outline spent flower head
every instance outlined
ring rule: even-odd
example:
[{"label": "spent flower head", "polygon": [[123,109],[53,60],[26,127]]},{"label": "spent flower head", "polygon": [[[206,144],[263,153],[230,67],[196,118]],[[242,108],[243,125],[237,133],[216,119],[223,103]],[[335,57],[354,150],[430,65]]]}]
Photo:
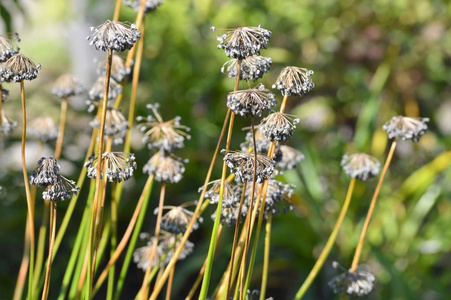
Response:
[{"label": "spent flower head", "polygon": [[224,49],[227,56],[233,58],[242,60],[250,56],[255,55],[259,55],[261,49],[266,49],[267,44],[271,36],[271,31],[264,29],[260,26],[256,27],[241,27],[227,32],[217,38],[219,42],[218,47],[220,49]]},{"label": "spent flower head", "polygon": [[[186,209],[183,204],[179,206],[163,206],[163,209],[170,209],[162,216],[161,223],[161,228],[166,231],[177,234],[180,233],[184,233],[189,222],[190,222],[193,215],[193,212]],[[195,222],[192,230],[196,230],[199,226],[199,222],[202,223],[202,218],[198,218]],[[154,213],[158,213],[158,208],[157,208]]]},{"label": "spent flower head", "polygon": [[259,127],[262,134],[268,139],[272,141],[286,142],[287,140],[291,138],[296,128],[296,124],[299,123],[299,119],[297,117],[291,116],[287,114],[279,112],[273,112],[266,117],[262,119]]},{"label": "spent flower head", "polygon": [[10,135],[17,126],[17,122],[10,118],[3,109],[1,110],[2,122],[0,128],[0,130],[3,134],[8,135]]},{"label": "spent flower head", "polygon": [[[263,56],[253,55],[254,56],[249,56],[242,60],[240,70],[239,79],[248,81],[251,80],[255,81],[260,78],[262,78],[264,74],[268,72],[270,68],[272,63],[272,59]],[[228,78],[235,78],[237,73],[237,67],[238,59],[232,59],[223,64],[221,71],[223,73],[227,73]]]},{"label": "spent flower head", "polygon": [[[90,99],[93,100],[100,100],[104,98],[104,93],[105,81],[106,77],[104,76],[99,76],[95,83],[94,84],[91,88],[88,93]],[[110,79],[109,87],[108,92],[108,100],[112,100],[116,99],[117,96],[122,93],[122,89],[121,85],[117,83],[114,79]]]},{"label": "spent flower head", "polygon": [[185,170],[184,164],[187,160],[183,161],[183,160],[171,154],[165,153],[163,151],[159,151],[153,155],[145,165],[143,168],[143,173],[155,176],[155,180],[159,182],[176,183],[180,181]]},{"label": "spent flower head", "polygon": [[[12,39],[6,36],[0,35],[0,62],[4,62],[12,56],[18,53],[19,49],[19,48],[15,46],[15,44]],[[20,41],[19,37],[17,33],[16,32],[13,36],[16,41]]]},{"label": "spent flower head", "polygon": [[[243,182],[245,181],[250,182],[253,180],[254,166],[254,153],[248,153],[242,152],[236,151],[238,152],[230,152],[225,155],[224,160],[232,173],[235,174],[237,180]],[[257,182],[262,182],[267,179],[273,174],[274,170],[275,161],[272,159],[264,155],[257,154],[257,158],[256,179]]]},{"label": "spent flower head", "polygon": [[429,121],[429,118],[415,118],[400,116],[395,116],[388,122],[383,126],[383,130],[387,131],[389,139],[395,139],[408,140],[410,139],[418,143],[419,138],[426,132],[428,128],[426,123]]},{"label": "spent flower head", "polygon": [[52,157],[41,157],[38,161],[36,166],[33,171],[30,177],[30,184],[33,185],[44,188],[49,186],[55,184],[60,170],[60,167],[56,159]]},{"label": "spent flower head", "polygon": [[57,139],[58,135],[58,129],[51,118],[47,117],[37,117],[30,122],[28,130],[29,134],[35,138],[45,143]]},{"label": "spent flower head", "polygon": [[[112,108],[108,108],[106,112],[104,132],[105,136],[112,138],[115,145],[122,144],[128,128],[128,122],[124,115],[118,110]],[[90,122],[90,125],[95,128],[100,128],[100,123],[97,115],[94,120]]]},{"label": "spent flower head", "polygon": [[65,98],[81,94],[85,91],[84,87],[82,85],[79,80],[72,75],[70,74],[64,74],[59,77],[56,80],[51,93],[60,98]]},{"label": "spent flower head", "polygon": [[36,78],[41,68],[41,65],[37,65],[27,57],[24,55],[19,53],[12,56],[10,58],[0,65],[0,81],[15,82],[19,82],[23,80],[32,80]]},{"label": "spent flower head", "polygon": [[[229,182],[225,180],[223,190],[223,196],[222,200],[223,206],[231,206],[238,202],[239,202],[239,197],[236,192],[236,186]],[[206,184],[211,187],[205,192],[205,198],[210,200],[210,204],[217,204],[219,200],[220,191],[221,183],[221,179],[217,179]],[[204,188],[205,187],[200,187],[199,192]]]},{"label": "spent flower head", "polygon": [[[144,4],[144,13],[148,13],[153,11],[157,9],[157,7],[161,5],[163,1],[161,0],[146,0]],[[142,0],[122,0],[123,4],[132,8],[137,12],[139,11]]]},{"label": "spent flower head", "polygon": [[[180,239],[179,235],[167,232],[162,229],[159,239],[159,247],[161,247],[162,251],[167,254],[166,260],[164,262],[165,265],[167,265],[171,259],[174,253],[174,251],[180,244]],[[193,243],[187,240],[183,247],[181,252],[177,259],[182,260],[192,253],[194,247]]]},{"label": "spent flower head", "polygon": [[[150,238],[146,246],[141,247],[136,249],[133,254],[133,260],[137,265],[138,268],[144,270],[142,271],[146,271],[149,266],[149,261],[151,252],[153,247],[153,243],[155,239],[153,238],[154,237]],[[162,247],[157,246],[154,255],[152,264],[152,268],[160,264],[162,264],[161,260],[164,253],[163,252],[161,248]],[[145,234],[141,233],[140,236],[141,239],[147,238],[148,234]]]},{"label": "spent flower head", "polygon": [[[332,289],[334,293],[339,293],[344,294],[348,296],[364,296],[369,294],[373,290],[375,278],[374,275],[369,272],[364,270],[360,265],[354,273],[349,270],[343,270],[345,272],[333,278],[328,284]],[[333,262],[333,267],[338,268],[345,269],[336,262]]]},{"label": "spent flower head", "polygon": [[[130,153],[120,152],[103,152],[102,157],[104,171],[102,171],[101,178],[106,175],[109,182],[119,182],[127,180],[133,176],[134,171],[137,167],[134,154]],[[94,156],[94,154],[92,154],[87,161],[84,166],[88,169],[87,174],[89,178],[95,179],[97,175],[97,168],[99,161],[98,156]]]},{"label": "spent flower head", "polygon": [[283,170],[287,170],[295,168],[299,162],[301,162],[304,158],[304,154],[298,150],[292,147],[285,145],[279,145],[279,150],[281,154],[278,158],[276,155],[276,168],[277,168],[283,171]]},{"label": "spent flower head", "polygon": [[275,83],[272,87],[276,88],[280,91],[282,95],[286,95],[290,96],[295,95],[302,96],[314,88],[315,86],[311,78],[313,71],[303,68],[291,66],[283,68]]},{"label": "spent flower head", "polygon": [[53,201],[63,201],[68,200],[77,195],[80,189],[73,180],[70,180],[61,175],[57,174],[56,178],[53,184],[47,187],[42,194],[44,200]]},{"label": "spent flower head", "polygon": [[[236,201],[227,206],[223,201],[223,205],[221,206],[220,219],[221,224],[225,226],[235,226],[238,217],[239,209],[239,201]],[[211,217],[214,221],[216,217],[216,210],[211,216]],[[240,218],[240,222],[241,222],[245,219],[244,218]]]},{"label": "spent flower head", "polygon": [[276,105],[275,95],[272,93],[261,84],[252,89],[242,90],[229,93],[227,97],[227,106],[235,113],[245,117],[250,116],[261,116],[262,112],[270,109]]},{"label": "spent flower head", "polygon": [[97,50],[105,51],[112,50],[120,52],[132,48],[137,40],[140,38],[140,33],[134,24],[129,24],[121,22],[107,20],[106,22],[96,27],[92,27],[90,28],[92,35],[87,37],[89,44],[94,46]]},{"label": "spent flower head", "polygon": [[375,158],[367,154],[363,153],[355,153],[350,155],[344,155],[341,161],[341,166],[342,164],[343,169],[348,176],[352,178],[356,178],[360,180],[365,181],[370,178],[377,176],[379,172],[380,166],[380,162]]}]

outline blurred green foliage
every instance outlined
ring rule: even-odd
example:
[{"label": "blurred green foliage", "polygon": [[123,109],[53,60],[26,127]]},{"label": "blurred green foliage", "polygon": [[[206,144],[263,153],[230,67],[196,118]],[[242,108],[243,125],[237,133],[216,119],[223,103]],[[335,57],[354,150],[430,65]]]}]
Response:
[{"label": "blurred green foliage", "polygon": [[[451,102],[449,80],[451,76],[451,2],[442,0],[371,0],[275,1],[265,0],[231,1],[193,0],[189,1],[169,0],[146,18],[145,49],[138,96],[138,115],[146,114],[145,103],[160,102],[163,117],[168,119],[180,114],[183,123],[191,127],[192,140],[177,154],[190,159],[183,181],[168,188],[167,203],[172,204],[197,199],[197,187],[201,186],[224,118],[226,94],[233,88],[233,80],[220,73],[220,68],[227,59],[222,51],[216,49],[216,36],[227,28],[261,24],[273,33],[268,49],[261,54],[273,58],[272,71],[260,81],[271,87],[281,68],[287,65],[301,66],[315,71],[313,79],[317,87],[303,99],[289,98],[289,112],[300,117],[301,122],[290,145],[302,150],[306,157],[297,170],[286,172],[283,180],[296,184],[295,211],[273,220],[271,260],[267,295],[279,299],[291,299],[313,265],[332,228],[345,195],[348,179],[341,170],[340,161],[344,152],[367,151],[383,161],[388,141],[380,127],[395,114],[430,117],[430,131],[416,144],[401,142],[381,192],[362,257],[377,279],[376,288],[367,299],[446,299],[451,292],[451,200],[451,150]],[[20,27],[22,39],[21,49],[44,67],[40,77],[29,85],[30,114],[58,116],[59,104],[50,95],[52,81],[62,73],[72,71],[81,61],[93,61],[86,51],[70,48],[84,42],[90,28],[112,17],[113,1],[68,1],[44,0],[23,7],[24,14],[1,7],[1,16],[8,30],[16,30],[13,20],[26,18]],[[0,256],[8,259],[0,265],[0,288],[2,295],[12,295],[21,254],[26,211],[20,172],[9,168],[1,172],[0,183],[4,188],[0,197]],[[338,272],[331,267],[332,260],[338,260],[345,268],[349,267],[375,183],[357,183],[350,209],[329,260],[307,294],[308,299],[332,299],[327,283]],[[205,257],[212,226],[208,210],[201,229],[192,235],[197,249],[188,259],[178,265],[174,285],[174,299],[180,299],[187,293]],[[73,111],[70,115],[64,158],[75,179],[81,166],[90,116],[87,112]],[[71,228],[52,270],[52,287],[57,287],[71,248],[83,208],[81,204],[71,223]],[[120,211],[120,232],[124,231],[145,179],[138,171],[133,183],[129,184]],[[220,242],[214,270],[225,270],[232,241],[232,229],[226,229]],[[142,279],[141,271],[132,267],[123,297],[134,295]],[[19,119],[18,87],[8,84],[12,96],[4,107]],[[149,151],[139,143],[139,132],[133,146],[140,167],[149,159]],[[257,259],[252,288],[260,288],[261,252]],[[19,139],[17,135],[4,140],[3,159]],[[133,10],[123,7],[120,20],[134,21],[135,14]],[[245,134],[237,128],[231,147],[237,149]],[[151,231],[155,220],[150,211],[145,227]],[[249,126],[249,121],[238,117],[236,128]],[[42,203],[37,202],[37,221],[39,225]],[[95,77],[88,67],[83,80]],[[222,275],[220,271],[213,275],[213,284]],[[220,176],[219,162],[212,178]],[[217,32],[210,32],[210,26],[216,26]],[[125,101],[130,93],[127,86]]]}]

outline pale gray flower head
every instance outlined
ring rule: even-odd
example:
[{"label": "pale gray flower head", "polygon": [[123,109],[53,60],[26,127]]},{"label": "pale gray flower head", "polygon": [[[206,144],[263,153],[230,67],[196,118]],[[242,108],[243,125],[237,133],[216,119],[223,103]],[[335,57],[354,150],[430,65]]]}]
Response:
[{"label": "pale gray flower head", "polygon": [[[269,148],[271,141],[264,136],[261,132],[259,128],[259,126],[256,126],[254,131],[257,154],[258,153],[263,154],[268,154]],[[240,144],[241,150],[241,151],[246,152],[251,151],[254,147],[252,131],[247,132],[247,133],[245,137],[245,141],[244,142]],[[277,163],[281,154],[278,145],[276,145],[276,151],[275,149],[274,159]],[[252,128],[247,127],[242,129],[244,130],[248,129],[250,130]]]},{"label": "pale gray flower head", "polygon": [[132,48],[137,40],[140,38],[140,33],[134,24],[129,24],[121,22],[107,20],[106,22],[96,27],[92,27],[90,28],[92,35],[87,37],[89,44],[94,46],[97,50],[107,51],[112,50],[120,52]]},{"label": "pale gray flower head", "polygon": [[301,162],[304,158],[304,154],[298,150],[292,147],[285,145],[280,145],[279,148],[278,148],[281,154],[278,158],[276,155],[276,168],[283,171],[283,170],[287,170],[295,168],[299,162]]},{"label": "pale gray flower head", "polygon": [[77,195],[80,189],[73,180],[70,180],[61,175],[57,174],[55,182],[50,186],[47,187],[42,194],[44,200],[51,201],[63,201],[68,200]]},{"label": "pale gray flower head", "polygon": [[[147,245],[136,249],[133,254],[133,260],[137,265],[138,268],[146,271],[149,266],[149,261],[151,252],[153,247],[154,237],[150,238],[148,234],[141,233],[140,236],[141,239],[148,239]],[[163,265],[161,261],[164,253],[158,245],[154,254],[152,268],[160,264]]]},{"label": "pale gray flower head", "polygon": [[51,185],[55,184],[60,170],[60,167],[56,159],[52,157],[43,157],[38,160],[37,164],[32,173],[30,177],[30,184],[33,185],[44,188]]},{"label": "pale gray flower head", "polygon": [[1,88],[1,101],[4,102],[5,102],[6,99],[9,95],[9,90],[5,89],[6,88]]},{"label": "pale gray flower head", "polygon": [[227,32],[217,38],[219,42],[217,47],[220,49],[224,49],[227,56],[233,58],[242,60],[249,56],[255,55],[259,55],[261,49],[266,49],[269,40],[271,36],[271,31],[264,29],[260,27],[241,27]]},{"label": "pale gray flower head", "polygon": [[171,154],[164,153],[164,151],[159,151],[153,155],[143,168],[143,173],[150,175],[154,175],[156,181],[161,182],[171,183],[175,183],[179,182],[182,178],[185,171],[184,162],[187,162]]},{"label": "pale gray flower head", "polygon": [[[18,53],[19,49],[15,44],[15,42],[11,39],[6,36],[0,35],[0,63],[3,62],[7,60],[12,56]],[[20,41],[19,37],[17,33],[16,32],[13,36],[15,41]]]},{"label": "pale gray flower head", "polygon": [[[222,205],[228,206],[232,206],[237,202],[239,202],[239,196],[236,192],[236,186],[229,182],[225,180],[224,185],[223,192]],[[210,204],[217,204],[219,200],[221,183],[221,179],[217,179],[206,184],[211,187],[205,192],[205,198],[210,200]],[[199,187],[199,193],[203,188],[204,187]]]},{"label": "pale gray flower head", "polygon": [[273,112],[266,117],[262,119],[259,127],[262,134],[268,139],[272,141],[285,142],[292,137],[293,133],[296,128],[296,124],[299,123],[299,118],[278,112]]},{"label": "pale gray flower head", "polygon": [[145,117],[141,116],[137,116],[137,121],[141,122],[138,127],[144,134],[142,141],[148,145],[149,149],[163,149],[168,152],[170,152],[184,147],[184,143],[185,139],[189,140],[191,137],[187,132],[191,131],[189,127],[180,124],[181,117],[177,117],[168,121],[164,121],[158,111],[158,104],[148,104],[147,107],[152,113]]},{"label": "pale gray flower head", "polygon": [[[240,80],[244,80],[248,81],[251,80],[255,81],[258,79],[263,77],[263,75],[269,71],[272,63],[272,59],[263,56],[253,55],[246,58],[242,60],[239,74]],[[223,64],[221,71],[223,73],[227,73],[228,78],[235,78],[237,73],[237,67],[238,59],[232,59]]]},{"label": "pale gray flower head", "polygon": [[[104,152],[102,155],[102,166],[103,170],[101,176],[102,179],[106,175],[109,182],[121,182],[127,180],[133,176],[134,171],[137,167],[134,154],[130,153],[120,152]],[[87,174],[89,178],[95,179],[97,175],[97,168],[99,161],[98,156],[94,156],[94,154],[92,154],[87,162],[83,165],[88,169]]]},{"label": "pale gray flower head", "polygon": [[[167,232],[162,229],[159,239],[159,246],[165,254],[167,252],[167,256],[163,263],[167,265],[172,258],[175,250],[180,244],[180,239],[179,235]],[[187,240],[182,249],[181,253],[177,259],[180,260],[184,260],[187,256],[191,254],[194,248],[194,244]]]},{"label": "pale gray flower head", "polygon": [[[333,278],[328,284],[332,289],[334,293],[339,293],[344,294],[348,296],[364,296],[369,294],[373,289],[375,280],[375,276],[369,272],[364,270],[360,265],[355,272],[351,272],[350,270],[346,270],[341,274]],[[333,262],[333,267],[337,268],[341,267],[343,269],[337,262]]]},{"label": "pale gray flower head", "polygon": [[282,95],[286,95],[291,96],[293,95],[302,96],[312,90],[315,86],[311,78],[313,71],[303,68],[291,66],[283,68],[277,79],[275,84],[271,87],[276,88],[280,91]]},{"label": "pale gray flower head", "polygon": [[[112,78],[117,82],[121,82],[125,80],[130,77],[131,73],[131,67],[126,66],[124,61],[119,55],[113,54],[112,58],[111,71],[111,78]],[[102,62],[98,64],[98,74],[105,75],[106,73],[106,61],[102,61]]]},{"label": "pale gray flower head", "polygon": [[60,98],[65,98],[78,95],[84,92],[85,90],[81,83],[80,83],[79,79],[70,74],[63,74],[56,80],[51,93]]},{"label": "pale gray flower head", "polygon": [[[177,234],[185,232],[188,224],[190,222],[193,215],[193,212],[186,209],[183,204],[179,206],[163,206],[163,209],[169,209],[162,217],[161,222],[161,228],[166,231]],[[202,222],[202,218],[200,218],[195,221],[192,231],[198,229],[200,223]],[[156,214],[158,211],[158,207],[154,213]]]},{"label": "pale gray flower head", "polygon": [[[104,98],[105,76],[100,76],[96,81],[89,91],[88,94],[90,99],[96,101],[100,100]],[[110,79],[109,87],[108,92],[108,100],[112,100],[116,99],[118,95],[122,93],[122,89],[121,85],[117,83],[114,79]]]},{"label": "pale gray flower head", "polygon": [[[163,2],[163,0],[146,0],[144,6],[144,13],[148,13],[153,11],[157,9],[157,7],[161,5]],[[142,0],[122,0],[123,4],[132,8],[137,12],[139,11]]]},{"label": "pale gray flower head", "polygon": [[356,178],[360,180],[365,181],[370,178],[377,176],[379,172],[380,166],[380,162],[375,158],[367,154],[363,153],[355,153],[350,155],[344,155],[341,161],[341,166],[342,164],[343,169],[348,176],[352,178]]},{"label": "pale gray flower head", "polygon": [[[221,224],[225,226],[235,226],[238,217],[239,209],[239,201],[235,201],[229,205],[225,205],[225,203],[221,206],[220,219]],[[216,217],[216,209],[215,211],[211,216],[211,217],[214,221]],[[240,223],[243,222],[244,218],[240,218]]]},{"label": "pale gray flower head", "polygon": [[[254,167],[254,153],[236,152],[230,152],[225,155],[224,160],[232,173],[235,174],[237,180],[242,182],[246,181],[251,183],[253,179]],[[266,180],[273,174],[274,170],[275,161],[267,156],[258,154],[257,156],[256,181],[258,182],[262,182]]]},{"label": "pale gray flower head", "polygon": [[17,122],[10,118],[2,108],[1,112],[2,118],[2,123],[0,127],[0,131],[4,134],[6,135],[10,135],[17,126]]},{"label": "pale gray flower head", "polygon": [[15,82],[19,82],[23,80],[32,80],[36,78],[41,68],[41,65],[37,65],[27,57],[24,55],[19,53],[12,56],[10,58],[0,65],[0,81]]},{"label": "pale gray flower head", "polygon": [[37,117],[30,122],[28,129],[29,134],[35,138],[45,143],[49,141],[57,140],[58,134],[58,129],[51,118],[47,117]]},{"label": "pale gray flower head", "polygon": [[269,110],[276,105],[275,95],[272,93],[261,84],[252,89],[242,90],[229,93],[227,97],[227,106],[235,113],[242,116],[246,117],[261,116],[262,112]]},{"label": "pale gray flower head", "polygon": [[388,122],[383,126],[383,130],[387,131],[389,139],[413,140],[413,141],[418,142],[419,138],[426,132],[428,128],[426,123],[429,122],[429,118],[413,118],[401,116],[394,117]]},{"label": "pale gray flower head", "polygon": [[[129,127],[128,122],[124,115],[118,110],[112,108],[108,108],[106,112],[105,121],[104,133],[106,137],[111,137],[115,145],[122,144],[127,131]],[[90,122],[90,125],[95,128],[100,128],[100,123],[97,115],[94,120]]]}]

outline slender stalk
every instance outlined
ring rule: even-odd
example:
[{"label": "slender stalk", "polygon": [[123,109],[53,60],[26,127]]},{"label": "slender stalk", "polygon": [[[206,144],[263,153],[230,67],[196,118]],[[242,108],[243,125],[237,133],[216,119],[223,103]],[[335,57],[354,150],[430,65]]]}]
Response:
[{"label": "slender stalk", "polygon": [[265,229],[266,232],[265,237],[264,258],[263,269],[263,273],[261,286],[260,293],[260,300],[265,300],[266,289],[268,277],[269,260],[270,248],[271,228],[272,220],[272,216],[273,215],[269,214],[266,224]]},{"label": "slender stalk", "polygon": [[68,103],[67,98],[63,98],[61,101],[61,106],[60,119],[58,135],[55,148],[54,157],[55,159],[59,159],[61,155],[62,147],[64,138],[65,126],[66,122],[67,110]]},{"label": "slender stalk", "polygon": [[167,289],[166,294],[166,300],[170,300],[171,298],[171,293],[173,281],[175,268],[173,268],[170,273],[168,281]]},{"label": "slender stalk", "polygon": [[[149,266],[152,266],[155,255],[155,253],[157,249],[160,232],[161,224],[162,213],[164,204],[164,200],[166,187],[166,183],[164,182],[163,182],[161,187],[159,203],[156,223],[154,236],[154,240],[152,242],[152,247],[149,256]],[[142,290],[141,299],[144,300],[148,299],[148,289],[147,280],[149,276],[150,272],[152,268],[148,267],[146,271],[141,290]]]},{"label": "slender stalk", "polygon": [[297,293],[294,299],[298,300],[302,298],[310,286],[313,282],[328,256],[330,252],[338,234],[340,228],[348,209],[352,196],[353,191],[355,184],[356,179],[352,178],[349,184],[348,190],[343,205],[336,223],[321,253],[312,269],[304,282]]},{"label": "slender stalk", "polygon": [[[41,272],[43,264],[45,248],[45,244],[46,238],[47,228],[49,221],[49,214],[52,209],[50,205],[49,201],[44,201],[43,212],[43,217],[41,225],[39,229],[39,233],[38,238],[36,255],[35,272],[33,281],[33,285],[37,293],[40,289],[39,285],[39,281],[41,276]],[[32,188],[32,189],[36,186],[33,186]],[[50,237],[50,231],[49,234]]]},{"label": "slender stalk", "polygon": [[[111,258],[114,255],[117,244],[117,205],[118,199],[114,196],[116,196],[116,193],[112,192],[111,211],[111,233],[110,254]],[[114,286],[115,268],[115,264],[113,264],[110,268],[108,281],[107,296],[107,300],[111,300],[113,296]],[[114,191],[117,187],[117,185],[114,186]]]},{"label": "slender stalk", "polygon": [[49,237],[49,242],[48,261],[46,273],[44,286],[41,300],[46,300],[48,297],[50,282],[51,269],[52,261],[53,246],[55,238],[56,221],[57,211],[57,202],[55,201],[51,201],[50,210],[50,214]]},{"label": "slender stalk", "polygon": [[[3,91],[2,85],[0,82],[0,129],[2,128],[2,115],[1,110],[2,112],[2,107]],[[2,134],[2,130],[0,130],[0,138],[1,140]]]},{"label": "slender stalk", "polygon": [[374,193],[371,202],[358,243],[354,256],[351,267],[350,272],[354,272],[357,270],[358,264],[365,239],[369,226],[371,219],[372,214],[374,210],[381,187],[389,166],[393,157],[394,152],[396,148],[397,142],[398,141],[394,140],[391,146],[380,177]]},{"label": "slender stalk", "polygon": [[113,21],[118,21],[119,17],[120,10],[122,1],[120,0],[116,0],[114,12],[113,17]]},{"label": "slender stalk", "polygon": [[20,267],[17,281],[14,293],[13,300],[18,300],[22,299],[22,295],[28,269],[30,257],[30,237],[29,220],[27,217],[26,223],[24,243],[24,246],[23,255]]}]

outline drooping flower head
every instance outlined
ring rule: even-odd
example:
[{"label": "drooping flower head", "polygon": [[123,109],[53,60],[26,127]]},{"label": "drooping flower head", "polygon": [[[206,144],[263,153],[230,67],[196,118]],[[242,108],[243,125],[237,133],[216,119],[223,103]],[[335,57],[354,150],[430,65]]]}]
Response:
[{"label": "drooping flower head", "polygon": [[19,53],[12,56],[2,64],[0,66],[0,81],[15,82],[19,82],[23,80],[32,80],[36,78],[41,68],[41,65],[37,65],[27,57],[24,55]]},{"label": "drooping flower head", "polygon": [[[104,171],[102,171],[101,178],[106,175],[109,182],[119,182],[127,180],[133,176],[134,171],[137,167],[134,154],[130,153],[120,152],[104,152],[101,158],[103,161],[103,165]],[[93,154],[85,164],[85,166],[88,170],[87,175],[90,178],[95,179],[97,175],[97,168],[99,161],[98,157]]]},{"label": "drooping flower head", "polygon": [[73,180],[70,180],[61,175],[57,174],[55,182],[50,186],[47,187],[42,194],[44,200],[51,201],[63,201],[68,200],[77,195],[80,189]]},{"label": "drooping flower head", "polygon": [[58,135],[58,129],[55,125],[52,119],[48,117],[37,117],[30,122],[28,130],[29,134],[35,138],[45,143],[57,139]]},{"label": "drooping flower head", "polygon": [[[11,39],[6,36],[0,35],[0,62],[4,62],[12,56],[18,53],[19,49],[19,48],[15,46],[15,44],[12,39]],[[17,33],[16,32],[13,36],[15,41],[20,41],[19,37]]]},{"label": "drooping flower head", "polygon": [[[154,237],[151,238],[147,233],[140,233],[140,239],[148,239],[147,245],[136,249],[133,254],[133,260],[137,265],[138,268],[146,271],[149,266],[149,261],[151,252],[153,247]],[[162,247],[157,246],[154,255],[152,264],[152,268],[160,264],[162,264],[161,260],[164,253],[161,248]]]},{"label": "drooping flower head", "polygon": [[[106,112],[105,121],[104,133],[106,137],[111,137],[115,145],[122,144],[127,130],[129,126],[128,127],[128,122],[124,115],[118,110],[112,108],[108,108]],[[95,128],[100,128],[100,123],[96,116],[94,120],[90,122],[90,125]]]},{"label": "drooping flower head", "polygon": [[279,145],[279,150],[281,154],[278,158],[276,155],[276,168],[283,171],[283,170],[287,170],[295,168],[299,162],[301,162],[304,158],[304,154],[298,150],[292,147],[285,145]]},{"label": "drooping flower head", "polygon": [[[131,68],[126,66],[124,61],[119,55],[113,54],[112,58],[111,69],[111,76],[115,81],[120,83],[130,76],[131,72]],[[106,75],[106,61],[104,61],[98,65],[98,74],[105,75]]]},{"label": "drooping flower head", "polygon": [[[259,129],[259,125],[258,127],[257,125],[254,131],[255,139],[256,146],[255,146],[257,153],[263,154],[267,154],[269,150],[269,148],[271,141],[264,136]],[[244,153],[245,152],[249,151],[254,148],[253,141],[253,136],[252,132],[249,127],[245,127],[247,128],[243,128],[243,130],[250,130],[246,134],[244,142],[240,144],[241,149]],[[278,156],[277,152],[276,154],[276,158]]]},{"label": "drooping flower head", "polygon": [[10,135],[17,126],[17,122],[10,118],[2,108],[1,112],[2,118],[2,123],[0,127],[0,131],[4,134],[6,135]]},{"label": "drooping flower head", "polygon": [[[193,212],[186,209],[183,204],[179,206],[163,206],[163,209],[170,209],[162,216],[161,223],[161,228],[166,231],[177,234],[185,232],[188,224],[193,216]],[[202,218],[198,218],[195,222],[192,230],[196,230],[199,226],[199,222],[202,222]],[[157,214],[158,208],[155,211]]]},{"label": "drooping flower head", "polygon": [[[232,173],[235,174],[237,180],[242,182],[246,181],[251,183],[253,179],[254,167],[254,153],[246,153],[237,151],[239,152],[230,152],[225,155],[224,160]],[[256,182],[262,182],[268,179],[273,173],[274,169],[275,161],[265,155],[257,154]]]},{"label": "drooping flower head", "polygon": [[150,149],[163,149],[166,151],[170,152],[184,147],[184,143],[185,139],[190,139],[190,135],[186,133],[190,131],[189,127],[180,124],[181,117],[177,117],[168,121],[164,121],[158,111],[158,104],[148,104],[147,107],[152,111],[153,115],[151,113],[146,117],[140,116],[136,118],[140,123],[137,127],[144,133],[143,142],[147,144]]},{"label": "drooping flower head", "polygon": [[311,76],[313,73],[313,71],[298,67],[289,66],[287,67],[283,68],[277,79],[275,84],[271,87],[276,88],[280,91],[282,95],[286,95],[291,96],[293,95],[302,96],[307,93],[314,88],[315,84],[312,81]]},{"label": "drooping flower head", "polygon": [[299,118],[295,117],[279,112],[275,112],[262,119],[259,127],[262,134],[268,139],[272,141],[286,142],[287,140],[291,138],[296,128],[296,124],[299,123]]},{"label": "drooping flower head", "polygon": [[[238,202],[239,202],[239,197],[236,192],[236,187],[227,181],[225,180],[223,190],[223,198],[222,200],[223,206],[231,206]],[[217,179],[206,184],[211,187],[205,192],[205,198],[210,200],[210,204],[217,204],[219,200],[220,191],[221,183],[221,179]],[[204,187],[199,187],[199,193],[203,188]]]},{"label": "drooping flower head", "polygon": [[266,49],[267,44],[271,36],[271,31],[264,29],[260,26],[258,27],[241,27],[227,32],[217,38],[219,42],[218,47],[220,49],[224,49],[227,56],[233,58],[242,60],[249,56],[255,55],[259,55],[261,49]]},{"label": "drooping flower head", "polygon": [[89,44],[94,46],[97,50],[107,51],[112,50],[120,52],[132,48],[137,40],[140,38],[140,33],[134,24],[129,24],[121,22],[107,20],[106,22],[96,27],[92,27],[90,28],[92,35],[87,37]]},{"label": "drooping flower head", "polygon": [[[270,68],[272,63],[272,59],[263,56],[253,55],[246,58],[242,60],[239,74],[240,80],[244,80],[248,81],[251,80],[255,81],[260,78],[262,78],[264,74],[268,72]],[[227,73],[228,78],[235,78],[237,73],[237,67],[238,59],[232,59],[223,64],[221,71],[223,73]]]},{"label": "drooping flower head", "polygon": [[84,92],[84,88],[81,84],[79,80],[70,74],[64,74],[59,77],[56,80],[51,93],[60,98],[65,98],[73,96],[78,95]]},{"label": "drooping flower head", "polygon": [[[100,100],[104,98],[105,76],[100,76],[96,81],[89,91],[88,94],[90,99],[95,101]],[[114,79],[110,79],[110,82],[108,92],[108,100],[114,100],[122,92],[122,88],[120,84],[117,83]]]},{"label": "drooping flower head", "polygon": [[153,155],[145,165],[143,168],[143,173],[155,176],[155,180],[159,182],[176,183],[180,181],[185,170],[184,163],[187,160],[183,161],[177,157],[171,154],[167,154],[163,151],[159,151]]},{"label": "drooping flower head", "polygon": [[[364,296],[369,294],[373,289],[375,279],[374,275],[367,271],[363,270],[363,269],[360,265],[355,272],[353,272],[346,270],[341,274],[333,278],[328,284],[332,289],[334,293],[339,293],[344,294],[348,296]],[[343,269],[337,262],[333,262],[333,267],[336,268],[340,267]]]},{"label": "drooping flower head", "polygon": [[[177,234],[170,233],[162,230],[159,238],[159,245],[164,253],[168,253],[164,263],[166,266],[172,258],[175,250],[180,244],[180,240],[181,240]],[[182,260],[192,253],[194,247],[193,243],[187,240],[183,247],[181,252],[177,259]]]},{"label": "drooping flower head", "polygon": [[[157,7],[161,5],[163,1],[161,0],[146,0],[144,4],[144,13],[148,13],[153,11],[157,9]],[[123,4],[132,8],[137,12],[139,11],[142,0],[122,0]]]},{"label": "drooping flower head", "polygon": [[[239,209],[239,201],[236,201],[227,206],[223,201],[223,205],[221,206],[220,221],[222,225],[227,226],[235,226],[238,217]],[[211,217],[214,221],[216,217],[216,210],[211,216]],[[245,219],[244,218],[240,218],[240,222],[241,222]]]},{"label": "drooping flower head", "polygon": [[413,118],[401,116],[395,116],[390,121],[383,125],[383,129],[387,132],[389,139],[395,139],[408,140],[410,139],[418,143],[419,138],[426,132],[428,128],[426,123],[429,121],[429,118]]},{"label": "drooping flower head", "polygon": [[275,95],[267,89],[265,89],[264,85],[261,84],[256,87],[252,89],[242,90],[237,91],[229,93],[227,97],[227,106],[235,113],[246,117],[251,116],[261,116],[262,112],[270,109],[276,105]]},{"label": "drooping flower head", "polygon": [[346,174],[352,178],[356,178],[360,180],[365,181],[370,178],[376,176],[379,172],[380,166],[380,162],[375,158],[367,154],[363,153],[355,153],[350,155],[344,155],[341,162],[342,167]]},{"label": "drooping flower head", "polygon": [[56,159],[52,157],[43,157],[38,160],[37,164],[30,177],[30,184],[35,185],[42,188],[45,188],[56,183],[60,168]]}]

